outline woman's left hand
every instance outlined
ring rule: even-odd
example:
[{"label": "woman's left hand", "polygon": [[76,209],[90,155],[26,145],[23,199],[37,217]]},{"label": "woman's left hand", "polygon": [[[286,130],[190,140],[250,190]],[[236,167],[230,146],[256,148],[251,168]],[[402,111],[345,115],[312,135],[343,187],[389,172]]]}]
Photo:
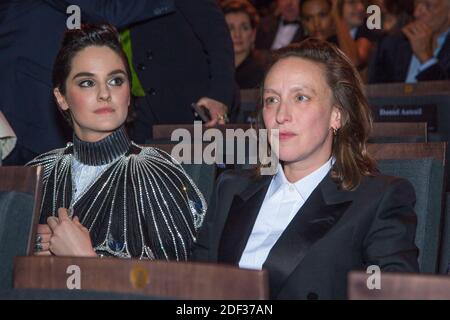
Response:
[{"label": "woman's left hand", "polygon": [[88,229],[81,225],[77,216],[72,221],[69,217],[68,210],[64,208],[60,208],[58,211],[58,218],[54,217],[49,217],[47,220],[48,226],[52,229],[53,234],[50,240],[50,251],[54,254],[58,256],[87,257],[97,257],[92,245]]}]

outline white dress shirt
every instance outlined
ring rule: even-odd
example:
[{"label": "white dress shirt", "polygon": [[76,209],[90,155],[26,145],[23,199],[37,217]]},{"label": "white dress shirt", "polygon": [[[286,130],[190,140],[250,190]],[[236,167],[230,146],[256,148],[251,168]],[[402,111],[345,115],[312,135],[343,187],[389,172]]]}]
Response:
[{"label": "white dress shirt", "polygon": [[272,50],[276,50],[286,46],[290,44],[299,28],[299,24],[289,24],[285,25],[280,21],[276,36],[272,45]]},{"label": "white dress shirt", "polygon": [[422,64],[421,63],[418,58],[414,53],[411,58],[409,67],[407,77],[405,81],[407,83],[417,83],[418,81],[416,77],[423,71],[428,68],[439,62],[438,57],[440,52],[443,47],[448,35],[450,32],[450,28],[438,37],[437,42],[437,46],[435,50],[432,58]]},{"label": "white dress shirt", "polygon": [[261,207],[254,226],[239,263],[240,268],[255,269],[260,270],[271,250],[283,232],[317,186],[323,180],[330,170],[334,159],[330,157],[330,160],[309,175],[294,183],[290,183],[285,176],[282,166],[278,165],[277,173],[273,177]]}]

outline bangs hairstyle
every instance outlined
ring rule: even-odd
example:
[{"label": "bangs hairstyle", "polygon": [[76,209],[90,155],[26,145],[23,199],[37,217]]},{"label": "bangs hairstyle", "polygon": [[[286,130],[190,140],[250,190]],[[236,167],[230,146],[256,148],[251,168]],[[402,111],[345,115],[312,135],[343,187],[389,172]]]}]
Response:
[{"label": "bangs hairstyle", "polygon": [[[88,47],[95,46],[100,47],[105,46],[109,48],[119,55],[123,62],[126,70],[131,89],[131,73],[127,58],[120,43],[120,38],[116,29],[112,26],[108,24],[83,24],[80,28],[66,31],[63,38],[62,44],[54,62],[52,77],[52,83],[54,89],[58,88],[62,95],[66,95],[66,81],[71,71],[73,58],[81,51]],[[62,113],[65,119],[72,125],[70,110],[63,111],[58,104],[58,108]]]},{"label": "bangs hairstyle", "polygon": [[[363,176],[374,176],[378,171],[376,163],[367,151],[367,141],[372,129],[372,121],[370,111],[359,74],[348,58],[335,45],[316,39],[306,39],[298,44],[294,44],[274,52],[273,62],[266,73],[266,77],[273,65],[279,61],[290,57],[305,59],[320,65],[332,94],[333,104],[341,111],[341,127],[333,138],[332,155],[336,160],[331,172],[332,179],[344,190],[353,190],[358,186]],[[259,93],[258,127],[265,128],[262,117],[264,82]]]}]

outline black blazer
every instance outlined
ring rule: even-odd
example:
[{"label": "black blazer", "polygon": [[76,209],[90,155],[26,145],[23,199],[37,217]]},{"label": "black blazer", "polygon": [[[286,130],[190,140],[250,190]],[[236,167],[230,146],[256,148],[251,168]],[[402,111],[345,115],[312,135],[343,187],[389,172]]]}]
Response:
[{"label": "black blazer", "polygon": [[[392,35],[386,36],[380,43],[369,68],[369,83],[378,83],[405,82],[407,77],[410,63],[413,53],[410,43],[403,33],[398,32]],[[450,79],[450,35],[449,33],[438,56],[438,63],[433,65],[419,73],[416,78],[419,81],[447,80]]]},{"label": "black blazer", "polygon": [[5,115],[18,137],[18,144],[38,154],[63,146],[67,143],[61,125],[66,122],[60,117],[53,96],[51,78],[54,60],[61,44],[63,34],[66,29],[66,21],[68,17],[66,10],[69,5],[78,5],[81,9],[81,17],[83,22],[102,22],[107,21],[119,27],[174,11],[173,0],[112,0],[107,2],[100,0],[0,0],[0,109]]},{"label": "black blazer", "polygon": [[138,142],[143,142],[150,135],[152,124],[163,124],[192,123],[194,119],[191,104],[204,96],[220,101],[230,108],[233,104],[235,91],[234,70],[234,54],[230,35],[222,11],[215,0],[175,0],[176,12],[157,19],[153,19],[130,28],[133,51],[133,63],[139,79],[146,93],[145,99],[140,99],[137,110],[134,139]]},{"label": "black blazer", "polygon": [[[264,18],[261,22],[258,27],[255,43],[255,48],[261,50],[271,50],[272,45],[275,39],[278,29],[280,21],[280,16],[271,15]],[[301,23],[299,23],[299,27],[291,42],[294,43],[302,41],[305,37],[304,29]]]},{"label": "black blazer", "polygon": [[[413,209],[415,201],[415,193],[411,184],[403,179],[380,175],[373,177],[365,177],[356,191],[340,191],[329,175],[316,188],[285,230],[270,252],[263,266],[269,272],[270,292],[271,299],[345,299],[347,295],[347,273],[352,270],[364,270],[371,265],[377,265],[384,271],[418,272],[418,250],[414,243],[416,224],[416,216]],[[267,176],[255,180],[248,172],[231,171],[223,173],[218,182],[193,254],[193,260],[232,264],[237,265],[242,255],[272,178]]]}]

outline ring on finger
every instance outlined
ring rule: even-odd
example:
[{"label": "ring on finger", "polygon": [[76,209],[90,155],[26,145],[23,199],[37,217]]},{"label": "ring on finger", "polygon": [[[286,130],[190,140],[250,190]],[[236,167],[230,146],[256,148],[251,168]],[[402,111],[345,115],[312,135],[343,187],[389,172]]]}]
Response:
[{"label": "ring on finger", "polygon": [[35,250],[36,252],[40,252],[42,251],[43,247],[42,243],[36,243],[35,246]]},{"label": "ring on finger", "polygon": [[219,115],[218,118],[219,121],[223,121],[228,122],[228,118],[227,114],[222,114],[224,115]]}]

